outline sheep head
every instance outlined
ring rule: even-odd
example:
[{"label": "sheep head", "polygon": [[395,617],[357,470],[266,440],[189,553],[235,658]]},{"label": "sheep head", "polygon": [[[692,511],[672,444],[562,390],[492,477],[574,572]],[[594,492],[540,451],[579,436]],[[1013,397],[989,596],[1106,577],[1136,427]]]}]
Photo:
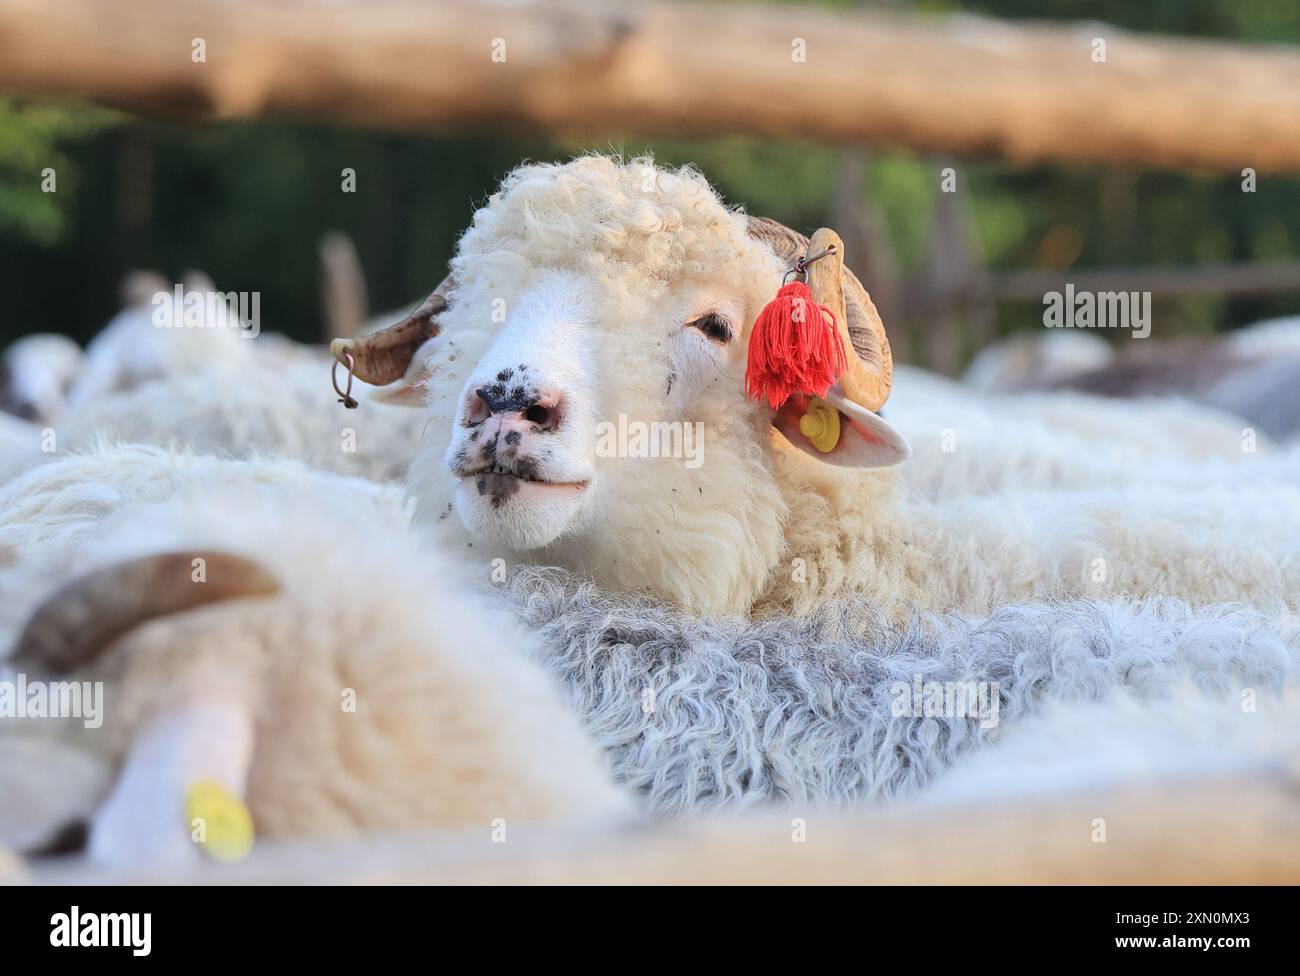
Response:
[{"label": "sheep head", "polygon": [[694,170],[666,171],[646,162],[587,157],[562,165],[523,166],[510,175],[464,236],[452,264],[454,285],[439,286],[448,304],[435,314],[440,332],[429,338],[410,321],[347,346],[358,367],[373,348],[405,351],[382,372],[357,371],[362,379],[420,385],[433,420],[412,470],[412,487],[424,519],[444,519],[452,506],[475,537],[515,553],[546,547],[544,558],[692,604],[696,583],[675,581],[688,568],[662,567],[635,554],[663,547],[681,564],[692,547],[739,549],[744,582],[728,583],[728,606],[740,606],[769,571],[781,548],[781,527],[788,515],[782,484],[801,477],[799,465],[858,469],[892,465],[909,454],[903,438],[875,413],[888,395],[892,362],[884,328],[864,288],[843,266],[842,241],[832,259],[811,266],[814,297],[835,309],[852,366],[826,396],[840,431],[833,446],[817,445],[800,431],[798,404],[775,412],[745,395],[746,346],[752,324],[797,258],[808,253],[809,240],[777,223],[730,210]]}]

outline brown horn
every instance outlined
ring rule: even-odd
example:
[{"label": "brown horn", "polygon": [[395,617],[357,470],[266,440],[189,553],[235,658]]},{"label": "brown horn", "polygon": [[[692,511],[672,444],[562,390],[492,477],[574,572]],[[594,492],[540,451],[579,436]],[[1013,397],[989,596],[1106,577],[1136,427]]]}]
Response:
[{"label": "brown horn", "polygon": [[[18,638],[13,657],[14,665],[28,665],[47,673],[64,673],[92,661],[125,633],[151,620],[209,604],[244,598],[270,596],[280,591],[280,583],[262,566],[244,557],[218,551],[161,553],[133,559],[95,570],[66,584],[38,606]],[[204,581],[193,581],[194,559],[204,559]]]},{"label": "brown horn", "polygon": [[[809,266],[809,285],[818,301],[836,312],[842,335],[858,355],[850,360],[850,371],[839,383],[848,397],[873,411],[878,411],[887,399],[892,385],[892,354],[883,323],[867,291],[849,269],[843,266],[844,246],[838,235],[828,229],[818,230],[812,241],[786,226],[768,218],[749,216],[748,228],[749,235],[769,245],[777,255],[792,266],[799,257],[822,250],[830,243],[836,246],[836,253]],[[838,303],[842,295],[844,315]]]},{"label": "brown horn", "polygon": [[451,288],[452,280],[449,276],[409,315],[398,323],[363,337],[334,339],[329,349],[337,361],[351,368],[353,374],[365,382],[380,386],[395,382],[404,376],[416,352],[425,341],[439,334],[441,328],[436,318],[447,308],[445,293]]}]

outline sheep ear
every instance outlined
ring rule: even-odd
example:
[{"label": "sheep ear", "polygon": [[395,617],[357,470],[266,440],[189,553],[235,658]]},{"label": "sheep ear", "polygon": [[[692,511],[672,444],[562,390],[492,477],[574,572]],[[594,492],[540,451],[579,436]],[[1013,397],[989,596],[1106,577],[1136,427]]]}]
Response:
[{"label": "sheep ear", "polygon": [[858,468],[877,468],[893,466],[911,457],[911,450],[902,434],[881,417],[845,397],[833,387],[824,399],[838,411],[840,431],[836,445],[829,451],[820,450],[800,429],[801,414],[791,400],[774,415],[773,423],[791,444],[820,461],[841,467]]},{"label": "sheep ear", "polygon": [[386,386],[376,388],[368,396],[373,401],[396,406],[423,408],[428,381],[441,369],[433,361],[444,338],[440,335],[428,339],[418,348],[401,379]]},{"label": "sheep ear", "polygon": [[399,323],[362,337],[334,339],[330,344],[330,352],[339,363],[352,369],[355,376],[365,382],[380,386],[394,383],[407,374],[418,351],[430,339],[442,333],[438,318],[448,305],[443,293],[454,285],[449,276],[409,315]]},{"label": "sheep ear", "polygon": [[840,443],[832,454],[841,454],[841,459],[830,462],[860,468],[893,466],[910,458],[911,450],[903,434],[877,414],[829,390],[828,399],[849,421],[847,427],[842,424]]}]

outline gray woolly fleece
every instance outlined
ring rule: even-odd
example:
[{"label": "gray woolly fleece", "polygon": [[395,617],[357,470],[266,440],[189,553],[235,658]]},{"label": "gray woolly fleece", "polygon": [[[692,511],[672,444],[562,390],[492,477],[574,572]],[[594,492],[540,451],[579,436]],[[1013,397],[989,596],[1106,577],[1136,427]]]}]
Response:
[{"label": "gray woolly fleece", "polygon": [[[658,814],[741,809],[776,801],[832,808],[913,796],[964,753],[997,740],[1002,730],[1056,701],[1099,702],[1121,689],[1139,698],[1161,699],[1191,685],[1218,697],[1242,688],[1278,694],[1300,669],[1300,637],[1293,622],[1233,604],[1194,609],[1179,601],[1080,601],[1003,607],[985,619],[920,617],[895,630],[866,601],[830,606],[806,618],[700,620],[649,600],[612,597],[555,569],[522,568],[503,587],[505,598],[519,619],[537,635],[540,660],[560,681],[593,737],[607,752],[615,776]],[[911,687],[917,674],[926,682],[997,682],[997,725],[975,716],[894,717],[897,682]]]}]

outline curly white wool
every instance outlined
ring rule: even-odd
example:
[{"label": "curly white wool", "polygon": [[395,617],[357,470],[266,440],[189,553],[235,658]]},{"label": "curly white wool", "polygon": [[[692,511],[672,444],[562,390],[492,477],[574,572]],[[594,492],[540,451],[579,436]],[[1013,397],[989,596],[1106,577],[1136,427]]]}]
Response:
[{"label": "curly white wool", "polygon": [[[771,428],[769,412],[744,399],[743,364],[733,356],[719,358],[706,390],[685,415],[664,385],[671,371],[666,338],[695,293],[721,293],[751,317],[774,293],[784,266],[769,248],[747,236],[745,216],[726,207],[699,173],[589,155],[562,165],[526,165],[509,175],[463,236],[452,264],[455,278],[427,396],[428,433],[408,479],[421,522],[459,552],[473,539],[447,515],[459,486],[444,460],[468,377],[503,327],[493,308],[516,309],[538,281],[558,272],[578,277],[595,304],[592,357],[605,377],[599,391],[584,390],[599,418],[687,419],[705,425],[705,462],[694,471],[671,459],[596,458],[592,493],[601,496],[581,522],[541,550],[480,544],[475,558],[556,564],[589,576],[611,591],[645,592],[703,614],[807,612],[836,597],[864,593],[899,618],[912,609],[985,613],[1007,602],[1087,596],[1171,596],[1199,604],[1238,599],[1268,610],[1300,609],[1300,487],[1286,458],[1264,480],[1251,478],[1266,450],[1207,480],[1192,468],[1149,464],[1150,476],[1134,477],[1124,444],[1144,458],[1160,450],[1162,435],[1125,434],[1115,407],[1116,447],[1090,472],[1086,456],[1055,468],[1032,455],[1045,433],[1038,425],[1024,453],[1011,446],[1022,430],[1009,420],[1014,404],[996,413],[986,442],[1001,437],[997,459],[1021,460],[1010,477],[961,446],[914,482],[891,471],[835,469],[795,449]],[[1218,438],[1205,454],[1228,454],[1243,443],[1222,444],[1231,427],[1206,414],[1202,427]],[[1059,416],[1090,411],[1096,402],[1043,400]],[[1105,429],[1080,419],[1078,442],[1105,440]],[[1171,438],[1167,456],[1195,454],[1195,448]],[[948,483],[948,464],[967,471]],[[978,496],[989,484],[1000,494]],[[1165,430],[1178,427],[1172,410]]]},{"label": "curly white wool", "polygon": [[[605,818],[627,810],[627,800],[611,784],[598,755],[546,677],[518,653],[525,637],[504,612],[466,592],[449,561],[412,544],[399,490],[323,474],[289,462],[236,462],[134,446],[58,461],[29,472],[7,487],[0,508],[0,542],[19,556],[0,570],[0,585],[8,595],[0,621],[0,645],[10,646],[36,600],[79,573],[150,553],[219,549],[252,558],[282,585],[277,596],[215,604],[153,620],[117,641],[101,664],[84,667],[75,678],[107,682],[108,713],[101,729],[31,721],[5,724],[0,749],[30,749],[33,736],[97,757],[109,770],[130,757],[140,735],[162,719],[206,705],[246,716],[254,730],[245,795],[261,837],[440,827],[476,828],[488,844],[495,819],[516,830],[541,820]],[[184,781],[154,783],[148,791],[118,784],[109,804],[93,791],[52,791],[40,764],[0,763],[29,770],[6,787],[0,821],[29,841],[33,803],[51,830],[72,817],[92,816],[92,850],[109,860],[192,855],[188,825],[180,818],[158,839],[136,835],[179,800],[204,769],[183,769]],[[91,799],[101,811],[49,808]],[[125,803],[132,817],[107,816]]]}]

